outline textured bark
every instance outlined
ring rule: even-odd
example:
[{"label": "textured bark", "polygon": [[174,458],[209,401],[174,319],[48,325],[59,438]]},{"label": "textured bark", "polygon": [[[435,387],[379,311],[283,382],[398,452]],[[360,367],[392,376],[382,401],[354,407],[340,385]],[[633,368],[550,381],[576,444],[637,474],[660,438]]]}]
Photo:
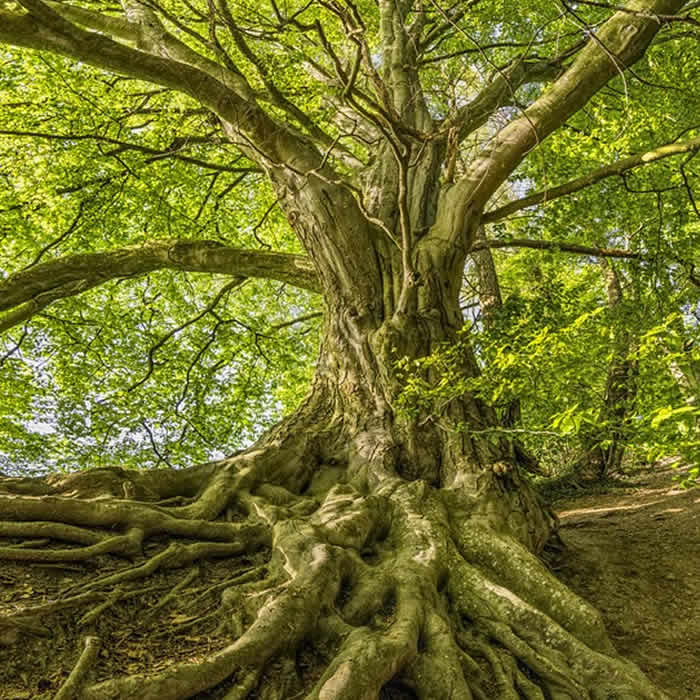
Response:
[{"label": "textured bark", "polygon": [[[0,536],[11,539],[0,555],[11,564],[65,565],[79,571],[81,562],[101,561],[97,576],[65,572],[71,583],[53,599],[25,604],[3,612],[2,628],[14,631],[0,646],[0,659],[17,645],[39,654],[43,637],[58,634],[76,645],[97,626],[107,648],[116,647],[111,627],[102,621],[115,609],[161,584],[171,569],[183,572],[169,583],[174,589],[118,627],[122,639],[127,639],[138,621],[152,624],[138,629],[142,645],[152,647],[144,629],[157,636],[164,626],[181,647],[208,634],[220,642],[217,649],[177,661],[106,678],[99,657],[80,684],[80,700],[182,700],[190,698],[302,697],[315,700],[391,697],[418,698],[662,698],[635,667],[616,656],[596,612],[560,584],[535,555],[552,523],[512,464],[493,462],[495,449],[471,442],[460,450],[448,437],[425,451],[406,441],[407,428],[389,420],[359,393],[347,394],[352,378],[330,395],[327,386],[338,344],[327,335],[325,371],[305,405],[251,449],[232,458],[182,473],[106,470],[40,480],[0,481]],[[201,579],[203,565],[218,560],[230,563],[229,579],[215,585]],[[313,655],[314,674],[305,673],[297,661],[302,653]],[[240,570],[239,557],[256,557],[259,564]],[[71,668],[53,668],[53,677],[65,677]],[[358,362],[345,362],[342,371],[349,376]]]}]

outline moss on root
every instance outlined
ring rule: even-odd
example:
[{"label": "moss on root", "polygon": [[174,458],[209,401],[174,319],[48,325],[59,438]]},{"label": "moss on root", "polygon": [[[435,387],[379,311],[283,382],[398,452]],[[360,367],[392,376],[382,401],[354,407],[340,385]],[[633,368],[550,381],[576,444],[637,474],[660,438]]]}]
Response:
[{"label": "moss on root", "polygon": [[[638,669],[615,654],[596,612],[561,585],[521,540],[487,525],[470,495],[392,476],[384,463],[372,476],[372,464],[352,472],[334,465],[334,479],[303,492],[285,487],[284,471],[263,451],[202,468],[200,490],[191,489],[192,473],[183,478],[179,495],[170,474],[162,488],[151,474],[147,491],[136,474],[130,498],[106,490],[96,495],[90,472],[70,479],[70,491],[8,480],[0,494],[0,554],[12,567],[59,566],[61,586],[36,586],[31,595],[7,604],[0,620],[0,653],[19,674],[10,687],[30,690],[48,696],[67,678],[85,636],[99,635],[107,653],[93,654],[73,690],[81,700],[183,700],[187,698],[349,700],[372,698],[577,700],[662,699]],[[16,660],[24,644],[48,654],[55,665],[37,673]],[[141,643],[141,656],[118,655],[121,648],[132,651]]]}]

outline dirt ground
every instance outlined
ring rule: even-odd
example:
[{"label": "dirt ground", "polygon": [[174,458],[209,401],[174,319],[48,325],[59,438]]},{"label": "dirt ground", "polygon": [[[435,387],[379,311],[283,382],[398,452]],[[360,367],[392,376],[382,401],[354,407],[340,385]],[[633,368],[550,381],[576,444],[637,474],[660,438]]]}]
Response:
[{"label": "dirt ground", "polygon": [[700,694],[700,488],[682,489],[674,480],[679,472],[672,470],[639,472],[595,493],[584,493],[556,503],[562,526],[561,535],[566,547],[552,563],[559,576],[572,588],[601,611],[618,652],[637,663],[673,700],[698,700]]}]

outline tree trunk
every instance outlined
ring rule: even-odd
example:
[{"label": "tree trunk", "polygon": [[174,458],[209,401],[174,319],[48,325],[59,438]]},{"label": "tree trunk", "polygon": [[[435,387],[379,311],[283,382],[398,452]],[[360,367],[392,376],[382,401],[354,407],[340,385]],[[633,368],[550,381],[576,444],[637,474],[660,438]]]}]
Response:
[{"label": "tree trunk", "polygon": [[[320,275],[331,303],[313,388],[301,407],[248,450],[224,460],[181,471],[132,472],[115,468],[40,479],[4,479],[0,499],[0,555],[18,577],[21,565],[60,567],[60,585],[48,578],[45,593],[4,612],[0,666],[13,670],[31,689],[53,687],[66,673],[64,649],[78,650],[80,636],[100,637],[105,651],[88,670],[80,663],[80,700],[219,698],[303,698],[318,700],[390,697],[431,699],[468,698],[662,698],[636,667],[616,656],[597,612],[559,583],[536,556],[556,524],[522,475],[509,445],[486,441],[482,431],[495,423],[494,411],[467,395],[455,401],[432,423],[401,418],[391,408],[401,386],[394,363],[399,357],[419,357],[454,337],[461,323],[457,296],[463,257],[443,253],[427,239],[416,254],[414,296],[404,313],[396,313],[402,292],[395,284],[396,255],[376,246],[360,265],[377,265],[375,276],[358,288],[325,270]],[[476,372],[473,356],[464,357],[464,372]],[[56,660],[45,672],[31,659]],[[315,223],[307,219],[303,235],[312,236]]]},{"label": "tree trunk", "polygon": [[[471,256],[476,267],[479,286],[479,300],[484,326],[487,330],[493,330],[499,313],[503,306],[502,295],[494,259],[490,249],[485,244],[483,247],[472,251]],[[518,464],[524,469],[530,473],[542,475],[543,473],[536,458],[526,450],[522,443],[513,437],[511,441],[514,456]],[[505,428],[517,428],[521,425],[522,417],[521,401],[516,398],[508,402],[500,411],[500,423]],[[482,244],[486,242],[484,228],[480,227],[477,233],[476,242]]]},{"label": "tree trunk", "polygon": [[[626,447],[627,435],[627,424],[636,396],[636,380],[638,372],[637,360],[631,357],[634,341],[629,330],[625,326],[614,329],[612,357],[609,364],[603,401],[598,418],[598,424],[602,429],[584,436],[584,453],[579,463],[577,474],[586,481],[599,481],[620,470]],[[601,261],[606,281],[609,308],[613,311],[619,307],[623,299],[623,291],[619,276],[614,267],[603,258]]]}]

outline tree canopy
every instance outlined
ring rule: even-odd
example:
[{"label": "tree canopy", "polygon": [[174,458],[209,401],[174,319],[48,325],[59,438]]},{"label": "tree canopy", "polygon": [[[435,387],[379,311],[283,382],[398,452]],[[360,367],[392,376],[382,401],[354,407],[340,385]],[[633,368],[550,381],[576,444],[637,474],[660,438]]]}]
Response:
[{"label": "tree canopy", "polygon": [[[395,246],[406,249],[397,215],[377,210],[367,172],[388,148],[401,155],[405,142],[441,144],[445,153],[427,176],[447,182],[458,217],[477,176],[495,197],[483,217],[488,245],[513,273],[500,270],[509,296],[519,293],[533,269],[515,260],[546,260],[584,272],[601,255],[612,256],[644,300],[644,318],[661,323],[672,313],[689,314],[697,304],[699,230],[696,153],[700,150],[696,3],[641,2],[622,9],[601,2],[521,2],[516,13],[505,2],[405,3],[344,2],[124,3],[124,10],[101,3],[31,2],[4,4],[1,20],[2,60],[0,133],[2,248],[2,463],[65,469],[104,463],[180,465],[237,450],[299,401],[311,376],[318,339],[320,302],[313,264],[304,255],[267,175],[276,158],[300,173],[309,166],[344,189],[383,227]],[[626,71],[625,44],[608,46],[606,22],[614,9],[631,36],[650,27],[656,35],[642,60]],[[516,140],[517,146],[500,172],[488,159]],[[517,259],[506,252],[524,247],[551,251]],[[581,313],[592,311],[602,299],[582,298]]]}]

